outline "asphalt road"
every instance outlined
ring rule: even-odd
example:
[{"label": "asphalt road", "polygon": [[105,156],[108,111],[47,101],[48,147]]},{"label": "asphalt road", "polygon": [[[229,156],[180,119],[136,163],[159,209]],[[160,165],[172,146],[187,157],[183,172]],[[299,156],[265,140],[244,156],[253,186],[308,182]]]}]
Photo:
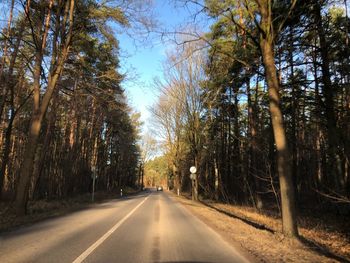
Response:
[{"label": "asphalt road", "polygon": [[114,200],[93,206],[92,208],[72,213],[68,215],[51,219],[4,234],[0,234],[0,263],[11,262],[61,262],[98,262],[107,263],[114,262],[127,263],[150,262],[195,262],[199,263],[220,262],[249,262],[211,229],[185,209],[182,205],[173,200],[171,196],[165,192],[150,191],[127,198]]}]

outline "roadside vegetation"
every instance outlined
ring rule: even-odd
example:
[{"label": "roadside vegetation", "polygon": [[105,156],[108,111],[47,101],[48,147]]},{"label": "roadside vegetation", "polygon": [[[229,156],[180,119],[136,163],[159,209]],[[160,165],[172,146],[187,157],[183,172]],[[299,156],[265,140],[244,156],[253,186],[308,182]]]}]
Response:
[{"label": "roadside vegetation", "polygon": [[[113,29],[130,30],[146,28],[149,20],[144,15],[149,14],[147,1],[127,1],[122,3],[78,0],[21,1],[13,0],[1,3],[2,13],[8,14],[1,19],[0,48],[0,170],[0,200],[11,209],[7,212],[22,216],[29,213],[27,203],[37,200],[51,200],[64,199],[91,192],[94,184],[97,191],[117,191],[125,186],[134,187],[138,184],[140,149],[137,145],[140,127],[139,114],[135,114],[129,106],[121,83],[126,76],[119,71],[119,44]],[[142,20],[136,28],[134,25],[138,19]]]},{"label": "roadside vegetation", "polygon": [[[322,255],[340,261],[349,256],[350,220],[350,25],[348,0],[292,0],[288,1],[256,0],[219,1],[215,0],[176,0],[176,6],[194,11],[188,24],[173,31],[157,29],[163,40],[172,41],[163,66],[163,77],[154,81],[154,88],[159,91],[158,101],[151,107],[153,135],[140,136],[141,127],[140,114],[129,108],[122,84],[127,75],[120,72],[120,47],[115,30],[133,30],[128,34],[140,39],[154,30],[151,1],[39,0],[11,0],[0,4],[7,15],[0,20],[0,208],[1,224],[28,215],[55,210],[55,202],[82,197],[81,203],[94,189],[103,196],[126,187],[141,189],[145,186],[161,185],[183,195],[193,194],[192,199],[203,202],[218,212],[272,234],[275,241],[298,242],[315,246]],[[196,179],[191,182],[189,169],[192,165],[197,168]]]},{"label": "roadside vegetation", "polygon": [[[175,32],[175,46],[170,49],[164,62],[163,79],[155,81],[154,86],[160,91],[159,99],[152,108],[155,134],[163,150],[167,165],[167,180],[170,188],[185,195],[198,192],[192,199],[208,202],[224,213],[237,214],[248,222],[260,224],[286,238],[290,237],[305,241],[348,258],[350,235],[348,223],[350,219],[349,140],[350,84],[349,67],[350,57],[349,40],[350,24],[347,1],[283,1],[182,1],[185,5],[198,8],[192,21],[203,20],[210,24],[208,33],[198,30],[199,26],[188,26]],[[189,169],[192,165],[197,167],[197,180],[191,182]]]}]

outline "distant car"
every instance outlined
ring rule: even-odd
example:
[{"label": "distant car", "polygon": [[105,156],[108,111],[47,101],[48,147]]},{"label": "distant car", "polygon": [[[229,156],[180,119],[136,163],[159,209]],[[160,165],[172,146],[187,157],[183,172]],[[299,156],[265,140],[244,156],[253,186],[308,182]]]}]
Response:
[{"label": "distant car", "polygon": [[157,191],[163,191],[163,187],[161,186],[157,186]]}]

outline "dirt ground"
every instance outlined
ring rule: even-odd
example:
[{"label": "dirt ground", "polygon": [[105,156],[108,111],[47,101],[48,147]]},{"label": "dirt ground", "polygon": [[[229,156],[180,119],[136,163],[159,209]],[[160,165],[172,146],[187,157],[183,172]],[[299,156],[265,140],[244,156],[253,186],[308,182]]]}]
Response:
[{"label": "dirt ground", "polygon": [[280,219],[277,219],[270,216],[260,214],[251,209],[216,203],[204,203],[194,202],[184,197],[172,196],[203,221],[221,234],[227,241],[232,243],[235,247],[239,246],[244,254],[249,254],[249,258],[256,262],[342,262],[350,262],[350,240],[342,233],[325,229],[319,225],[310,226],[304,222],[299,223],[300,240],[295,240],[284,237],[280,231],[281,227]]}]

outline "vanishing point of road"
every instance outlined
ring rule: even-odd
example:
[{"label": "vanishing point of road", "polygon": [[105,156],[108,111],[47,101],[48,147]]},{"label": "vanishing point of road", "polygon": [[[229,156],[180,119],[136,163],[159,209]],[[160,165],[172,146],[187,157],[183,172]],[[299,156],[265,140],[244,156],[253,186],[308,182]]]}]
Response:
[{"label": "vanishing point of road", "polygon": [[230,245],[215,232],[205,224],[190,213],[167,192],[146,191],[141,194],[114,200],[94,205],[88,209],[78,211],[64,216],[48,219],[41,222],[6,233],[0,234],[0,262],[4,263],[11,262],[56,263],[67,262],[71,263],[90,262],[112,263],[165,262],[170,263],[191,262],[204,263],[225,262],[229,263],[238,262],[249,262],[244,256],[240,255],[236,249]]}]

